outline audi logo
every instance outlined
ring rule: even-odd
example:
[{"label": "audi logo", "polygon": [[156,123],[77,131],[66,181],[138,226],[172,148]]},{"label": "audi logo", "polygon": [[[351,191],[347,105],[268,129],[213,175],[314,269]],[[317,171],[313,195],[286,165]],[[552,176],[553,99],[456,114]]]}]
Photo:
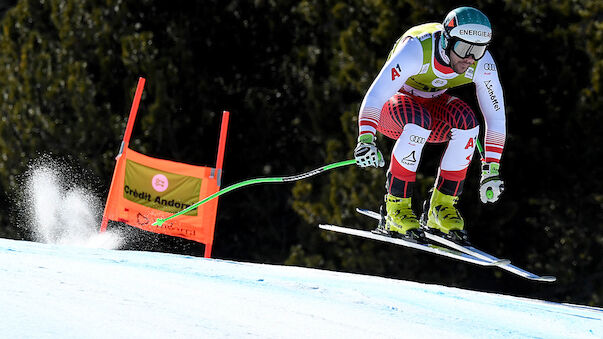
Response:
[{"label": "audi logo", "polygon": [[416,143],[421,144],[425,143],[425,139],[426,138],[414,135],[412,135],[410,136],[410,141]]},{"label": "audi logo", "polygon": [[489,63],[485,63],[484,66],[484,70],[495,71],[497,71],[496,68],[495,64]]}]

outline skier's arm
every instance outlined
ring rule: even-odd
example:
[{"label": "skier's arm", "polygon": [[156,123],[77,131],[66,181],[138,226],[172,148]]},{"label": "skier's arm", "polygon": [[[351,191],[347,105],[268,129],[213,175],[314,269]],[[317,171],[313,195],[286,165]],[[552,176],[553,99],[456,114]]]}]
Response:
[{"label": "skier's arm", "polygon": [[485,162],[489,162],[499,163],[501,158],[505,143],[506,135],[505,107],[502,87],[497,72],[497,67],[490,53],[487,51],[483,58],[478,62],[474,80],[478,102],[485,121]]},{"label": "skier's arm", "polygon": [[485,158],[482,163],[482,172],[480,184],[480,198],[483,203],[497,201],[504,188],[504,184],[499,174],[500,161],[505,144],[506,134],[506,124],[504,100],[502,88],[499,79],[497,71],[497,67],[490,53],[486,52],[485,56],[478,62],[476,72],[474,78],[479,106],[484,118],[486,126],[485,131]]},{"label": "skier's arm", "polygon": [[374,81],[365,95],[360,108],[359,115],[359,136],[369,134],[374,138],[377,126],[379,122],[381,109],[388,99],[394,95],[403,85],[409,77],[419,73],[423,57],[423,51],[420,42],[415,38],[408,38],[397,43],[389,58]]}]

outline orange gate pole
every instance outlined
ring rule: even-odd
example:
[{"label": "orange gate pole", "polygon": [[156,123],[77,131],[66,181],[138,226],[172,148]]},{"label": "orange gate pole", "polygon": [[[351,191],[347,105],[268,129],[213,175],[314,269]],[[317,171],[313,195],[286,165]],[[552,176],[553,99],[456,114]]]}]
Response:
[{"label": "orange gate pole", "polygon": [[[128,120],[126,128],[119,152],[116,157],[116,161],[119,162],[121,157],[122,152],[128,147],[133,128],[142,94],[145,82],[145,78],[139,77],[139,79],[135,93]],[[106,204],[101,223],[100,232],[105,232],[107,228],[108,222],[109,220],[107,216],[109,205],[109,198],[112,196],[111,191],[113,188],[113,183],[116,177],[119,166],[116,165],[114,171],[112,179],[112,183]]]},{"label": "orange gate pole", "polygon": [[219,188],[221,185],[221,179],[225,149],[225,146],[227,134],[229,119],[229,111],[223,111],[223,115],[221,125],[219,142],[216,166],[218,186]]},{"label": "orange gate pole", "polygon": [[[216,165],[216,179],[218,190],[221,185],[221,181],[223,164],[227,134],[229,119],[229,111],[223,111],[222,122],[221,122],[219,142],[218,145],[218,151]],[[212,228],[211,238],[209,242],[205,244],[205,248],[204,257],[211,258],[211,253],[213,245],[214,232]],[[214,223],[213,227],[215,230],[215,224],[217,216],[217,211],[214,211]],[[216,207],[217,210],[217,204]]]}]

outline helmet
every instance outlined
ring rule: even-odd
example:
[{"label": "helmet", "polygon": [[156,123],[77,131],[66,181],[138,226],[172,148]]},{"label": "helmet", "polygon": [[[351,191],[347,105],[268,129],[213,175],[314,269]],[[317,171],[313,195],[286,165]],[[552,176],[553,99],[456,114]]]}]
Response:
[{"label": "helmet", "polygon": [[443,32],[441,40],[441,45],[446,51],[448,55],[452,49],[461,57],[467,57],[472,54],[476,60],[482,57],[485,52],[487,45],[490,41],[492,36],[492,31],[489,19],[480,10],[470,7],[460,7],[449,12],[443,22]]}]

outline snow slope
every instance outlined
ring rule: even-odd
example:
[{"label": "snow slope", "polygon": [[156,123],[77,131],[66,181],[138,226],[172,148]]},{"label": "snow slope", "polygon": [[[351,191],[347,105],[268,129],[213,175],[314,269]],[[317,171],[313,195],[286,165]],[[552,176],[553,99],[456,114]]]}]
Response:
[{"label": "snow slope", "polygon": [[158,253],[113,250],[128,240],[118,233],[97,234],[103,203],[90,180],[81,169],[68,167],[47,157],[41,157],[23,177],[22,192],[18,202],[20,226],[29,231],[36,242],[0,239],[0,338],[220,338],[224,337],[297,338],[495,338],[499,337],[574,338],[603,338],[603,309],[560,304],[375,277],[282,266],[254,264]]},{"label": "snow slope", "polygon": [[603,338],[603,309],[555,303],[368,276],[348,274],[294,267],[244,263],[159,253],[125,251],[0,239],[0,338],[219,338],[223,337],[300,338],[518,338]]}]

